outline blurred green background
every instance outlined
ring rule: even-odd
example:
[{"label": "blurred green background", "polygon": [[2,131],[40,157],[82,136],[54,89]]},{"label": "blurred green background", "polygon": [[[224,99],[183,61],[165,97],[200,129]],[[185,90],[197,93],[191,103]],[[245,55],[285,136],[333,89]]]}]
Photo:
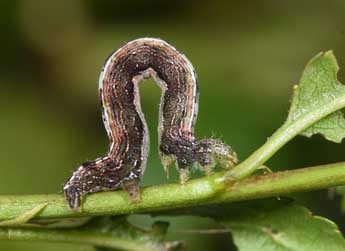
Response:
[{"label": "blurred green background", "polygon": [[[1,49],[0,86],[0,158],[0,194],[61,193],[63,183],[81,162],[95,158],[106,152],[108,141],[102,122],[98,99],[97,83],[102,64],[111,52],[132,39],[148,36],[163,38],[186,54],[196,69],[200,84],[200,111],[196,126],[197,136],[201,138],[212,136],[219,137],[233,146],[242,160],[264,142],[283,122],[287,114],[292,87],[298,80],[307,61],[320,51],[333,49],[341,67],[345,69],[345,1],[328,1],[169,1],[148,0],[117,1],[105,0],[70,1],[66,0],[54,1],[4,1],[0,2]],[[344,144],[328,143],[318,135],[309,139],[298,137],[278,152],[268,164],[273,170],[295,168],[344,160]],[[151,140],[151,148],[148,167],[143,180],[144,185],[160,184],[167,181],[158,158],[157,147],[157,120],[160,89],[151,81],[146,81],[140,88],[144,113],[149,125]],[[191,250],[230,250],[231,244],[227,235],[206,235],[178,234],[180,230],[216,227],[209,220],[188,217],[171,219],[172,225],[168,239],[186,239]],[[339,197],[329,196],[328,190],[294,196],[302,203],[307,204],[314,213],[333,219],[344,230],[344,218],[339,212]],[[63,244],[0,242],[0,250],[91,250],[86,247]],[[151,219],[137,216],[131,219],[146,226]],[[169,182],[177,182],[177,176],[175,171]],[[344,70],[339,75],[340,80],[345,80]]]}]

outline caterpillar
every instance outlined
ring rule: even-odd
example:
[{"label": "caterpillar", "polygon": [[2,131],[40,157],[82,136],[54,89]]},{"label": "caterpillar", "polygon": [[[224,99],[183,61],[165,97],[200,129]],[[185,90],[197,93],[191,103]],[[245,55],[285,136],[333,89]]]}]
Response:
[{"label": "caterpillar", "polygon": [[194,131],[198,110],[199,91],[197,78],[193,66],[185,56],[163,40],[155,38],[141,38],[129,42],[112,54],[106,61],[102,69],[99,80],[99,94],[102,107],[102,117],[110,142],[107,154],[103,157],[81,164],[64,186],[64,193],[70,209],[79,210],[84,195],[101,191],[114,190],[122,187],[127,192],[131,201],[140,201],[140,181],[145,171],[149,150],[149,134],[146,122],[140,104],[138,85],[143,79],[152,78],[162,90],[160,105],[158,130],[160,159],[166,173],[174,162],[179,172],[180,182],[183,184],[187,182],[193,169],[199,169],[210,175],[218,162],[223,168],[231,168],[237,161],[236,153],[227,145],[216,138],[197,140],[194,135]]}]

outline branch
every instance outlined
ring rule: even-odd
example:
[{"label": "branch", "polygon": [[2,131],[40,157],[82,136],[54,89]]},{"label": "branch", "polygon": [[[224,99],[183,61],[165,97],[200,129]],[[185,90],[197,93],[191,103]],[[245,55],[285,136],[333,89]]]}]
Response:
[{"label": "branch", "polygon": [[82,212],[75,212],[69,209],[63,195],[44,195],[0,196],[0,221],[13,219],[21,215],[30,210],[39,204],[45,203],[49,204],[43,210],[36,215],[36,218],[61,218],[83,216],[106,215],[115,215],[146,212],[158,211],[166,209],[179,208],[204,204],[239,201],[276,196],[281,195],[286,195],[295,192],[301,192],[313,190],[317,190],[341,185],[345,185],[345,162],[299,169],[297,170],[279,172],[263,175],[253,176],[241,181],[232,184],[224,182],[224,172],[219,172],[211,176],[192,180],[183,186],[176,184],[170,184],[143,188],[141,194],[141,202],[137,203],[130,203],[125,192],[121,191],[96,193],[87,196],[82,206]]}]

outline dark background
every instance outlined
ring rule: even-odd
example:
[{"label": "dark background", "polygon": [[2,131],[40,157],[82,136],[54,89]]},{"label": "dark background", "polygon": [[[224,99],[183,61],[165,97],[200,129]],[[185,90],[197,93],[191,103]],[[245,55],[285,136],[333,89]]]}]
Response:
[{"label": "dark background", "polygon": [[[292,87],[297,82],[307,61],[320,51],[333,50],[341,67],[345,69],[345,1],[340,1],[176,1],[140,0],[124,1],[71,1],[67,0],[51,1],[0,1],[0,25],[1,29],[0,50],[0,140],[0,194],[59,193],[64,182],[81,162],[100,156],[106,152],[108,141],[102,122],[97,90],[99,73],[103,62],[111,52],[126,42],[139,37],[159,37],[169,42],[186,54],[196,69],[200,84],[200,111],[196,126],[197,136],[201,138],[212,136],[219,137],[233,146],[242,160],[258,147],[283,123],[287,114]],[[313,136],[310,140],[299,136],[278,152],[267,164],[274,170],[289,169],[344,160],[344,144],[327,143],[321,136]],[[140,88],[143,109],[151,131],[151,148],[148,167],[143,180],[144,185],[160,184],[167,182],[157,154],[157,120],[160,89],[151,81],[146,81]],[[224,250],[226,245],[231,246],[225,235],[209,236],[177,233],[182,230],[211,228],[215,227],[212,222],[204,219],[185,217],[172,220],[172,227],[168,239],[186,239],[191,250]],[[297,200],[309,206],[314,213],[334,220],[344,230],[344,218],[339,212],[339,197],[331,198],[326,190],[296,196]],[[90,250],[86,247],[62,244],[0,242],[0,250]],[[146,226],[152,219],[135,216],[132,220]],[[175,171],[169,182],[177,182],[177,176]],[[340,81],[344,79],[344,71],[339,74]]]}]

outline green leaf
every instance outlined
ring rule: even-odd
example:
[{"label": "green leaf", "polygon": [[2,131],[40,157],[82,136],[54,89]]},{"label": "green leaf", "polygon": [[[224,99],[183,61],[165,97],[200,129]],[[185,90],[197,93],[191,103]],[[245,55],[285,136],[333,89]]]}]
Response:
[{"label": "green leaf", "polygon": [[307,208],[293,204],[278,203],[272,207],[272,204],[264,205],[248,205],[240,210],[233,211],[228,216],[216,218],[218,221],[232,232],[234,241],[239,251],[254,251],[258,250],[271,251],[325,251],[329,250],[336,251],[341,251],[345,250],[345,241],[335,224],[328,219],[317,216],[313,216]]},{"label": "green leaf", "polygon": [[[169,226],[169,223],[160,221],[154,222],[151,229],[142,229],[129,223],[125,216],[113,217],[109,217],[105,216],[103,217],[98,217],[90,221],[91,222],[84,226],[79,230],[85,231],[89,233],[94,233],[95,237],[101,235],[109,237],[113,236],[113,238],[119,239],[123,242],[127,242],[128,244],[126,250],[136,250],[138,246],[141,246],[141,250],[173,251],[180,251],[185,250],[185,246],[184,242],[178,241],[167,242],[163,240]],[[98,250],[112,250],[106,244],[104,247],[100,246],[96,246]],[[130,246],[134,243],[133,247]]]},{"label": "green leaf", "polygon": [[231,232],[233,240],[239,251],[331,251],[341,251],[345,250],[345,240],[334,223],[325,218],[317,216],[313,216],[307,208],[295,204],[291,199],[285,198],[278,199],[267,199],[245,202],[203,206],[185,209],[176,209],[165,212],[165,215],[179,215],[184,214],[211,217]]},{"label": "green leaf", "polygon": [[[331,50],[325,53],[320,53],[312,59],[310,60],[305,69],[300,80],[299,84],[294,86],[294,93],[290,110],[287,122],[292,122],[298,119],[302,116],[310,112],[315,111],[335,99],[345,94],[345,86],[340,83],[337,79],[337,74],[339,67]],[[315,134],[321,134],[328,140],[339,143],[345,136],[345,120],[342,111],[337,111],[320,120],[302,132],[301,135],[309,137]]]}]

